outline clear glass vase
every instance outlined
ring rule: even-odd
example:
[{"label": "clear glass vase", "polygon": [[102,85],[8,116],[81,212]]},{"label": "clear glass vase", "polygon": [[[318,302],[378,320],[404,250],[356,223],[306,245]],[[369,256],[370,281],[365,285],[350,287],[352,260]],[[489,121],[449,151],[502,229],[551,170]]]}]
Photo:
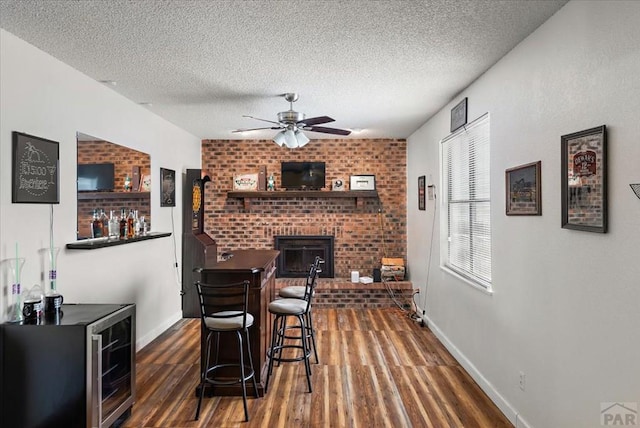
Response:
[{"label": "clear glass vase", "polygon": [[8,300],[7,321],[10,322],[18,322],[23,320],[22,305],[22,297],[21,276],[23,267],[25,262],[25,258],[14,258],[8,260],[10,279],[9,277],[9,282],[11,285],[9,292]]},{"label": "clear glass vase", "polygon": [[56,295],[60,293],[57,290],[57,261],[60,250],[59,246],[51,248],[43,248],[39,250],[41,257],[41,261],[42,263],[41,268],[45,268],[42,274],[44,281],[43,287],[45,295]]}]

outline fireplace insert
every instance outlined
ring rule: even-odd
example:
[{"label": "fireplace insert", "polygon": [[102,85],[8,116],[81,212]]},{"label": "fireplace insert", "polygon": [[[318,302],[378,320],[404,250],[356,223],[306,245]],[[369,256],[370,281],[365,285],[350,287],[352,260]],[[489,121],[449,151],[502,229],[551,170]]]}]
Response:
[{"label": "fireplace insert", "polygon": [[334,278],[334,264],[333,260],[334,244],[334,236],[316,236],[286,235],[286,236],[275,236],[275,249],[279,250],[280,254],[277,260],[277,265],[276,276],[280,278],[304,278],[308,273],[309,267],[314,260],[316,256],[320,256],[325,262],[322,272],[319,273],[318,277],[330,278]]}]

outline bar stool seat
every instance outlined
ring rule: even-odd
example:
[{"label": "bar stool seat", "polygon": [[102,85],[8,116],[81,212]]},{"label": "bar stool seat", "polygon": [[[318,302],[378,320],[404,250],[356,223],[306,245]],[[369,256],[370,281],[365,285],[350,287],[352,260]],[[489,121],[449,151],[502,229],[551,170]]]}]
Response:
[{"label": "bar stool seat", "polygon": [[[243,328],[243,315],[236,315],[237,312],[231,311],[221,311],[214,314],[218,317],[211,317],[205,316],[204,320],[206,327],[214,330],[227,331],[234,331]],[[254,322],[254,317],[248,313],[246,315],[246,327],[248,328],[252,326]]]},{"label": "bar stool seat", "polygon": [[306,286],[287,286],[279,290],[279,296],[285,298],[304,299],[305,290]]},{"label": "bar stool seat", "polygon": [[268,307],[270,312],[273,313],[283,315],[301,315],[305,313],[307,305],[307,301],[302,299],[290,298],[284,298],[282,299],[277,299],[271,302]]}]

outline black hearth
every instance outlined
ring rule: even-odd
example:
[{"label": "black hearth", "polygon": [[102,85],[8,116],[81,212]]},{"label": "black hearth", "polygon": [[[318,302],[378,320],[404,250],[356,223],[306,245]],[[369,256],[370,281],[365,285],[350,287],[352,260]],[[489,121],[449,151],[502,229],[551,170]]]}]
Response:
[{"label": "black hearth", "polygon": [[318,277],[330,278],[334,278],[334,264],[333,260],[334,244],[334,236],[305,236],[296,235],[292,236],[275,236],[275,249],[279,250],[280,254],[277,260],[277,267],[276,276],[282,278],[297,278],[306,277],[310,266],[313,262],[316,256],[320,256],[325,262]]}]

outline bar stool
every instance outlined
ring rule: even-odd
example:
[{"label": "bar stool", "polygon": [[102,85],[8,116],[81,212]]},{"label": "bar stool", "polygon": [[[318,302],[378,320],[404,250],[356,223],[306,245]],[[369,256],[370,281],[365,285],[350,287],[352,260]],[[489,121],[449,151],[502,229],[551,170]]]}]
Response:
[{"label": "bar stool", "polygon": [[[311,350],[311,336],[308,332],[305,320],[309,313],[317,275],[317,267],[312,263],[307,280],[303,299],[285,298],[276,299],[269,304],[268,309],[271,314],[275,315],[272,332],[271,345],[267,352],[269,363],[264,389],[266,394],[269,380],[273,370],[273,362],[289,362],[304,361],[309,392],[312,392],[311,379],[311,370],[309,362]],[[301,351],[300,355],[292,357],[283,357],[283,350],[296,350]],[[287,328],[294,328],[299,329],[301,335],[295,336],[287,335]],[[288,327],[287,322],[289,317],[295,317],[298,322],[298,326]],[[300,340],[300,344],[291,343],[292,340]],[[285,338],[290,340],[285,342]]]},{"label": "bar stool", "polygon": [[[281,298],[285,298],[304,299],[305,292],[307,285],[301,286],[294,285],[281,288],[278,293]],[[312,320],[312,312],[311,307],[305,316],[306,320],[305,319],[308,334],[310,334],[314,354],[317,365],[319,361],[317,350],[315,336],[315,331]],[[313,263],[316,269],[315,270],[316,275],[322,272],[320,265],[326,262],[318,256],[316,256]],[[306,280],[308,284],[311,281],[315,281],[315,278],[310,278],[308,274]]]},{"label": "bar stool", "polygon": [[[200,303],[202,332],[207,332],[205,365],[201,370],[200,391],[195,420],[198,420],[205,388],[207,384],[214,386],[219,385],[231,385],[241,383],[245,416],[245,421],[249,421],[249,417],[247,404],[246,381],[252,379],[257,399],[259,396],[252,357],[248,329],[254,322],[254,317],[247,312],[248,301],[249,281],[220,285],[206,284],[199,281],[195,282]],[[219,364],[220,333],[234,333],[238,340],[239,362]],[[217,379],[215,375],[217,370],[232,368],[240,369],[240,376],[234,379]],[[215,335],[216,344],[214,364],[210,366],[211,339]],[[246,341],[246,350],[249,360],[249,365],[245,365],[245,358],[243,342]]]}]

